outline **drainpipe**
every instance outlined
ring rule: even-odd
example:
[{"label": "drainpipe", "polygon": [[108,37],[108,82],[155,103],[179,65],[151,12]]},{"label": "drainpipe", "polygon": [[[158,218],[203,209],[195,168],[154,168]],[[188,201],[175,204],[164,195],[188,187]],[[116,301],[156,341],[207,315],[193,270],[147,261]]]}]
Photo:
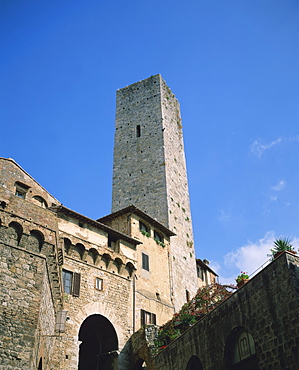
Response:
[{"label": "drainpipe", "polygon": [[135,331],[135,315],[136,307],[135,309],[136,299],[135,295],[136,287],[136,279],[135,281],[136,277],[135,273],[134,272],[132,283],[133,281],[133,334]]}]

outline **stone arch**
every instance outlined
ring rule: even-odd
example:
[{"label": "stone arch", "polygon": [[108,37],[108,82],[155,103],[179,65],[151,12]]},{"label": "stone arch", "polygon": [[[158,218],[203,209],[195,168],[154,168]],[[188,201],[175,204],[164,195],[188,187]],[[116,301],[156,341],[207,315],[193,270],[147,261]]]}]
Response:
[{"label": "stone arch", "polygon": [[69,255],[71,251],[71,247],[72,243],[70,240],[71,239],[65,238],[63,240],[64,248],[64,252],[68,255]]},{"label": "stone arch", "polygon": [[203,370],[202,364],[197,356],[193,355],[189,360],[187,364],[186,370]]},{"label": "stone arch", "polygon": [[44,237],[42,233],[40,231],[36,230],[31,230],[28,238],[27,241],[26,249],[38,253],[40,253],[44,242]]},{"label": "stone arch", "polygon": [[83,244],[79,243],[77,243],[74,247],[72,253],[72,257],[78,258],[78,259],[82,260],[83,254],[85,250],[85,248]]},{"label": "stone arch", "polygon": [[121,269],[123,265],[123,261],[118,257],[116,258],[115,259],[113,263],[112,269],[114,270],[113,268],[114,266],[117,270],[117,273],[121,273]]},{"label": "stone arch", "polygon": [[87,317],[80,326],[79,335],[79,341],[81,341],[79,352],[79,363],[78,370],[83,370],[112,369],[116,368],[118,353],[118,338],[114,327],[110,321],[105,316],[98,314],[94,314]]},{"label": "stone arch", "polygon": [[104,253],[101,257],[101,262],[104,262],[101,265],[107,269],[112,259],[112,258],[108,253]]},{"label": "stone arch", "polygon": [[254,340],[251,334],[242,326],[238,326],[233,329],[230,333],[226,341],[225,348],[225,362],[227,370],[249,370],[258,368],[258,361],[256,353]]},{"label": "stone arch", "polygon": [[128,275],[127,277],[130,278],[132,277],[134,272],[136,269],[133,264],[134,263],[128,262],[125,267],[125,271],[126,271]]},{"label": "stone arch", "polygon": [[18,223],[14,221],[11,221],[8,228],[8,244],[15,246],[19,245],[23,232],[23,230],[22,226]]},{"label": "stone arch", "polygon": [[87,263],[95,265],[96,259],[98,255],[98,251],[96,249],[92,248],[90,249],[89,249],[87,254],[86,257],[86,261]]},{"label": "stone arch", "polygon": [[46,203],[45,199],[38,195],[36,195],[32,197],[33,202],[38,205],[44,208],[48,208],[47,201]]}]

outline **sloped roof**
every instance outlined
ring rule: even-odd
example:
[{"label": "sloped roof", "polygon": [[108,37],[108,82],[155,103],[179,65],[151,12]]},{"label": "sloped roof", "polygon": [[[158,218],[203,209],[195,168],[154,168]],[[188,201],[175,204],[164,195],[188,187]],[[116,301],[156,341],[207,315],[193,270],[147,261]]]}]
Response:
[{"label": "sloped roof", "polygon": [[163,232],[165,235],[169,236],[173,236],[177,235],[174,232],[167,228],[155,219],[150,216],[135,206],[134,205],[130,205],[130,206],[124,208],[120,210],[103,217],[99,218],[97,221],[104,223],[125,214],[135,214],[155,227]]},{"label": "sloped roof", "polygon": [[120,239],[128,241],[130,243],[135,245],[142,244],[141,242],[108,226],[96,220],[91,219],[68,208],[62,205],[58,206],[55,206],[47,208],[58,214],[62,214],[74,217],[75,218],[83,221],[88,224],[92,225],[112,235],[114,235]]}]

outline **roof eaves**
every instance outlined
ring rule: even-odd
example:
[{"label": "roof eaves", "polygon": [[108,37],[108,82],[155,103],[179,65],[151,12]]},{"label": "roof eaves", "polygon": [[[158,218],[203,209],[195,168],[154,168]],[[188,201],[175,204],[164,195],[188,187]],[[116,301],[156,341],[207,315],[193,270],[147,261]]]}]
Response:
[{"label": "roof eaves", "polygon": [[106,221],[111,220],[125,214],[135,214],[141,217],[164,232],[167,236],[176,236],[176,234],[158,221],[147,214],[135,206],[134,205],[130,205],[130,206],[124,208],[105,216],[98,219],[97,221],[102,222],[102,223]]},{"label": "roof eaves", "polygon": [[68,208],[62,205],[60,206],[55,206],[47,208],[58,214],[60,213],[72,216],[85,222],[101,229],[109,233],[119,237],[119,238],[127,241],[135,245],[142,244],[142,242],[130,237],[129,236],[118,231],[96,220],[91,219]]}]

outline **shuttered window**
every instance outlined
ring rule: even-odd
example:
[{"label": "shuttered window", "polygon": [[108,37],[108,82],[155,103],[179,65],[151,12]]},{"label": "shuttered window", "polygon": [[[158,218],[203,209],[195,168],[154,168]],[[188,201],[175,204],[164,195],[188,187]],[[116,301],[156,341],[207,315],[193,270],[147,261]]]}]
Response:
[{"label": "shuttered window", "polygon": [[74,273],[73,278],[73,288],[72,295],[76,297],[78,297],[80,292],[80,285],[81,275],[78,273]]},{"label": "shuttered window", "polygon": [[69,271],[63,270],[62,274],[63,280],[64,293],[71,294],[72,290],[72,285],[73,273]]},{"label": "shuttered window", "polygon": [[72,271],[63,270],[62,273],[63,284],[64,290],[65,293],[70,294],[76,297],[78,297],[80,292],[80,285],[81,275],[82,274],[70,272]]}]

